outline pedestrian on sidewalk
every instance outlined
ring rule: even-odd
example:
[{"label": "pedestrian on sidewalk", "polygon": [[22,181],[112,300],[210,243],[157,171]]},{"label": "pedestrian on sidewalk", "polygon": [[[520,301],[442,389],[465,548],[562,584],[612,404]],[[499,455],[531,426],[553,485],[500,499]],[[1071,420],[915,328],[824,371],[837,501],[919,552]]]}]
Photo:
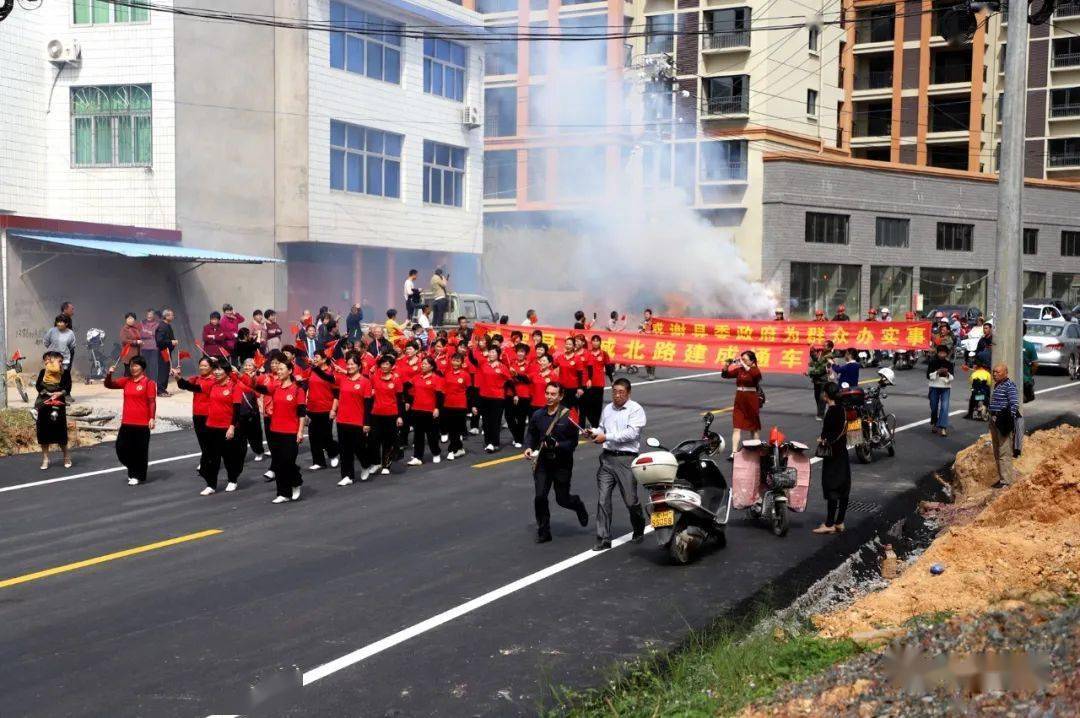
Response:
[{"label": "pedestrian on sidewalk", "polygon": [[949,358],[949,347],[939,344],[936,348],[936,355],[929,360],[927,371],[927,377],[929,386],[930,418],[931,431],[944,437],[948,434],[951,387],[955,370],[953,362]]},{"label": "pedestrian on sidewalk", "polygon": [[129,485],[144,484],[147,478],[148,454],[150,435],[155,426],[157,386],[147,375],[145,361],[141,356],[133,358],[130,367],[131,377],[112,378],[114,367],[109,368],[104,381],[105,388],[123,390],[123,400],[122,417],[115,444],[115,449],[119,462],[127,468]]},{"label": "pedestrian on sidewalk", "polygon": [[72,464],[68,448],[68,432],[66,416],[67,396],[71,390],[71,381],[70,374],[63,371],[62,356],[57,351],[46,351],[42,356],[43,367],[40,371],[35,384],[38,394],[35,404],[36,416],[36,438],[42,452],[41,471],[49,468],[48,450],[50,445],[55,444],[62,450],[64,468],[70,468]]},{"label": "pedestrian on sidewalk", "polygon": [[68,323],[68,317],[64,314],[58,314],[54,320],[54,325],[45,334],[42,341],[45,351],[51,351],[60,354],[64,372],[70,374],[71,365],[76,343],[75,335]]},{"label": "pedestrian on sidewalk", "polygon": [[762,375],[757,365],[755,352],[747,350],[741,353],[737,362],[729,362],[723,371],[723,377],[734,378],[736,382],[736,391],[732,416],[733,426],[730,460],[734,459],[735,453],[739,450],[743,432],[747,433],[747,439],[757,439],[761,428],[760,410],[762,403],[759,392]]},{"label": "pedestrian on sidewalk", "polygon": [[995,383],[990,399],[989,411],[990,413],[989,426],[998,480],[994,485],[995,489],[1013,484],[1014,478],[1013,462],[1014,454],[1014,433],[1020,410],[1019,393],[1015,384],[1008,376],[1008,369],[1006,363],[999,363],[993,368],[992,375]]},{"label": "pedestrian on sidewalk", "polygon": [[619,378],[612,384],[612,401],[603,408],[598,428],[587,430],[593,442],[603,447],[597,474],[598,494],[596,551],[611,548],[612,494],[616,486],[628,510],[633,531],[633,541],[638,542],[643,537],[646,521],[638,496],[636,480],[631,471],[631,464],[638,454],[641,430],[646,426],[646,414],[641,405],[631,399],[631,383],[626,378]]},{"label": "pedestrian on sidewalk", "polygon": [[829,534],[844,531],[844,521],[851,489],[851,473],[846,434],[846,416],[844,408],[837,403],[841,390],[836,382],[829,382],[823,387],[822,394],[827,407],[822,422],[822,429],[818,440],[819,448],[818,454],[822,459],[821,483],[827,506],[827,516],[825,522],[813,530],[814,533]]},{"label": "pedestrian on sidewalk", "polygon": [[139,353],[147,363],[148,366],[156,367],[157,363],[158,351],[155,339],[155,333],[160,321],[159,317],[156,310],[152,308],[148,308],[144,316],[144,320],[140,323],[140,349]]},{"label": "pedestrian on sidewalk", "polygon": [[124,323],[120,331],[119,340],[121,348],[121,361],[124,365],[125,376],[129,375],[128,366],[132,358],[141,354],[141,328],[137,322],[136,314],[132,312],[126,312],[124,319]]},{"label": "pedestrian on sidewalk", "polygon": [[548,495],[553,487],[557,505],[575,512],[582,528],[588,525],[589,515],[581,497],[570,492],[573,466],[573,457],[579,441],[579,432],[569,409],[561,404],[563,390],[555,383],[547,385],[544,391],[545,406],[536,410],[529,419],[524,456],[533,461],[534,495],[534,509],[537,525],[536,543],[546,543],[552,541]]},{"label": "pedestrian on sidewalk", "polygon": [[[167,389],[171,365],[171,357],[178,344],[172,324],[174,316],[172,309],[165,308],[162,312],[162,318],[155,331],[155,343],[158,355],[155,359],[157,368],[157,380],[155,384],[159,397],[165,397],[169,396]],[[147,366],[152,366],[148,362]]]}]

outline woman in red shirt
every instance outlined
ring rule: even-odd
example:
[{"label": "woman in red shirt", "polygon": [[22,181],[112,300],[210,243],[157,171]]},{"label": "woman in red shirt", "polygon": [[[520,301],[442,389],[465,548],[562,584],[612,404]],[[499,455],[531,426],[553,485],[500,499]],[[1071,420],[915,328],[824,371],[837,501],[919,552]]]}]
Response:
[{"label": "woman in red shirt", "polygon": [[324,375],[330,376],[330,362],[324,349],[318,349],[311,358],[311,367],[322,369],[324,374],[312,371],[308,377],[307,394],[307,406],[310,444],[313,462],[309,469],[316,472],[327,465],[327,455],[329,458],[329,466],[336,468],[339,464],[339,447],[333,436],[333,424],[330,414],[337,389],[333,379],[324,379]]},{"label": "woman in red shirt", "polygon": [[359,481],[367,481],[372,470],[368,461],[367,438],[371,428],[367,420],[372,393],[372,384],[363,372],[363,361],[361,352],[351,350],[345,354],[345,369],[331,364],[337,375],[332,376],[326,371],[326,367],[318,366],[313,368],[313,373],[328,381],[333,380],[337,391],[330,413],[330,418],[336,420],[338,433],[340,479],[338,486],[350,486],[354,481],[356,462],[360,463]]},{"label": "woman in red shirt", "polygon": [[584,372],[583,362],[577,352],[577,348],[573,336],[567,336],[564,345],[564,353],[555,361],[559,371],[560,383],[564,390],[563,405],[569,408],[576,408],[584,391],[582,387],[584,382],[582,376]]},{"label": "woman in red shirt", "polygon": [[432,462],[438,464],[441,460],[441,451],[439,441],[439,427],[440,413],[443,403],[443,379],[436,372],[435,360],[430,357],[424,357],[419,362],[420,368],[419,373],[412,379],[412,396],[410,416],[414,433],[413,450],[413,457],[408,463],[411,467],[423,464],[425,438],[433,456]]},{"label": "woman in red shirt", "polygon": [[600,335],[593,335],[590,340],[590,345],[585,354],[588,361],[588,374],[590,381],[590,385],[586,391],[584,399],[584,414],[589,426],[593,428],[598,427],[603,407],[604,389],[607,377],[607,368],[610,363],[610,356],[601,348],[602,342]]},{"label": "woman in red shirt", "polygon": [[506,422],[511,435],[515,448],[522,448],[526,427],[532,411],[531,396],[531,379],[533,363],[529,356],[529,347],[522,343],[518,343],[515,349],[515,356],[510,366],[511,378],[513,385],[513,394],[506,399]]},{"label": "woman in red shirt", "polygon": [[242,433],[238,428],[242,390],[232,375],[232,369],[225,357],[212,360],[212,383],[206,388],[200,384],[191,384],[181,377],[179,368],[173,368],[171,372],[177,379],[177,385],[198,395],[204,395],[207,403],[207,414],[204,436],[205,449],[202,458],[200,473],[208,485],[200,492],[204,497],[217,492],[219,467],[224,463],[227,476],[226,492],[237,490],[239,476],[243,469],[246,447]]},{"label": "woman in red shirt", "polygon": [[272,391],[267,385],[260,385],[255,389],[265,395],[272,396],[273,408],[268,437],[271,453],[271,467],[277,486],[276,496],[271,503],[281,503],[300,500],[302,480],[297,461],[299,446],[302,442],[304,422],[306,415],[306,394],[293,377],[294,366],[283,356],[273,364],[274,382]]},{"label": "woman in red shirt", "polygon": [[469,393],[472,387],[472,376],[464,367],[464,354],[455,351],[450,357],[450,367],[443,377],[443,407],[440,413],[439,423],[448,441],[447,460],[453,460],[465,454],[462,441],[466,430],[465,418],[468,411]]},{"label": "woman in red shirt", "polygon": [[386,475],[390,473],[389,467],[397,455],[399,449],[398,440],[398,432],[404,425],[403,417],[405,410],[403,388],[401,379],[394,371],[395,360],[392,354],[384,354],[379,358],[376,372],[371,381],[373,394],[371,409],[369,413],[373,447],[376,451],[376,461],[379,465],[381,474]]},{"label": "woman in red shirt", "polygon": [[757,390],[762,379],[762,375],[756,363],[756,356],[753,351],[743,351],[738,361],[728,364],[723,371],[723,376],[736,379],[736,392],[732,417],[733,428],[730,460],[734,459],[735,452],[739,450],[742,433],[747,431],[748,439],[757,439],[761,428],[760,411],[760,402]]},{"label": "woman in red shirt", "polygon": [[192,418],[194,431],[200,450],[200,461],[196,468],[197,473],[201,472],[206,451],[205,438],[208,409],[208,400],[209,394],[200,390],[204,387],[208,391],[213,382],[211,358],[204,355],[199,361],[197,367],[197,375],[185,379],[180,377],[178,371],[170,369],[170,374],[176,377],[178,387],[192,392]]},{"label": "woman in red shirt", "polygon": [[402,385],[406,411],[401,415],[402,421],[399,432],[398,452],[402,455],[409,443],[409,432],[412,427],[410,406],[412,401],[412,385],[415,378],[419,375],[421,358],[419,342],[409,341],[403,345],[401,356],[395,364],[394,370],[400,379]]},{"label": "woman in red shirt", "polygon": [[476,435],[480,433],[480,401],[479,397],[478,368],[480,364],[485,361],[483,349],[481,345],[483,339],[479,336],[474,336],[472,345],[458,344],[458,352],[462,355],[464,369],[470,374],[471,385],[467,393],[469,405],[469,427],[468,431],[470,435]]},{"label": "woman in red shirt", "polygon": [[555,366],[550,355],[544,353],[540,353],[532,371],[531,382],[531,405],[536,408],[543,408],[546,402],[545,391],[548,384],[560,385],[559,371]]},{"label": "woman in red shirt", "polygon": [[118,431],[115,448],[119,462],[127,468],[129,486],[146,482],[150,433],[155,426],[157,386],[146,376],[146,361],[142,356],[135,356],[129,363],[130,376],[117,379],[112,379],[113,367],[108,370],[104,383],[105,388],[123,390],[123,404],[121,425]]},{"label": "woman in red shirt", "polygon": [[510,369],[500,360],[500,351],[496,341],[487,345],[486,358],[478,367],[479,396],[485,446],[484,451],[491,454],[499,450],[500,436],[503,417],[504,401],[507,394],[507,384],[510,380]]}]

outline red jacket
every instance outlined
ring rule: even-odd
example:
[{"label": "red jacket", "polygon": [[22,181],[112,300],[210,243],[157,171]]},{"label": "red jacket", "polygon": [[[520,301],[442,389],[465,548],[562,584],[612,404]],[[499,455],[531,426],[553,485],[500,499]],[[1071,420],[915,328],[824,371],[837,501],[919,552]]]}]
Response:
[{"label": "red jacket", "polygon": [[106,388],[123,390],[122,425],[146,427],[156,415],[156,400],[157,388],[155,382],[151,380],[144,374],[140,376],[138,380],[126,377],[114,378],[109,374],[106,378],[104,384]]},{"label": "red jacket", "polygon": [[221,323],[215,324],[211,322],[203,326],[202,335],[203,350],[206,355],[212,357],[222,357],[232,353],[226,344],[227,334]]},{"label": "red jacket", "polygon": [[243,325],[245,318],[238,313],[234,312],[231,319],[227,314],[223,315],[220,321],[220,325],[225,333],[224,343],[224,347],[230,354],[234,352],[239,328]]}]

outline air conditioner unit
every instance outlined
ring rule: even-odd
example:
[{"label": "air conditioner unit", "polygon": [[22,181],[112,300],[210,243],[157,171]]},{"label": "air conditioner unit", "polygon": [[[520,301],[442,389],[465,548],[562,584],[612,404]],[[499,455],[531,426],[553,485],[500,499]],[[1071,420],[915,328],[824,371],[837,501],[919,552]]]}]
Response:
[{"label": "air conditioner unit", "polygon": [[78,41],[73,39],[69,40],[54,39],[48,42],[46,49],[47,55],[50,62],[57,65],[70,64],[78,64],[81,60],[81,47]]},{"label": "air conditioner unit", "polygon": [[462,124],[468,128],[476,128],[481,126],[480,112],[478,108],[471,106],[467,106],[462,109]]}]

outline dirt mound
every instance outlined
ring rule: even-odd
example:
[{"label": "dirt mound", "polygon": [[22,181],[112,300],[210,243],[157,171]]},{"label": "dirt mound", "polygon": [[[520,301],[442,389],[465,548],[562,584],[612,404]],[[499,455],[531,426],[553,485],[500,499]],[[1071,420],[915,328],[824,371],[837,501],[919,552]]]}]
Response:
[{"label": "dirt mound", "polygon": [[[885,589],[863,597],[838,612],[812,617],[815,624],[827,636],[846,636],[903,624],[914,616],[944,612],[967,613],[981,610],[997,600],[1039,590],[1080,593],[1080,429],[1066,426],[1035,433],[1026,440],[1023,458],[1017,461],[1017,483],[998,492],[972,521],[947,527],[924,553]],[[961,485],[971,490],[957,502],[982,503],[987,501],[985,486],[996,481],[992,455],[983,438],[958,454],[955,470]],[[945,568],[941,575],[933,575],[929,568],[937,563]]]}]

